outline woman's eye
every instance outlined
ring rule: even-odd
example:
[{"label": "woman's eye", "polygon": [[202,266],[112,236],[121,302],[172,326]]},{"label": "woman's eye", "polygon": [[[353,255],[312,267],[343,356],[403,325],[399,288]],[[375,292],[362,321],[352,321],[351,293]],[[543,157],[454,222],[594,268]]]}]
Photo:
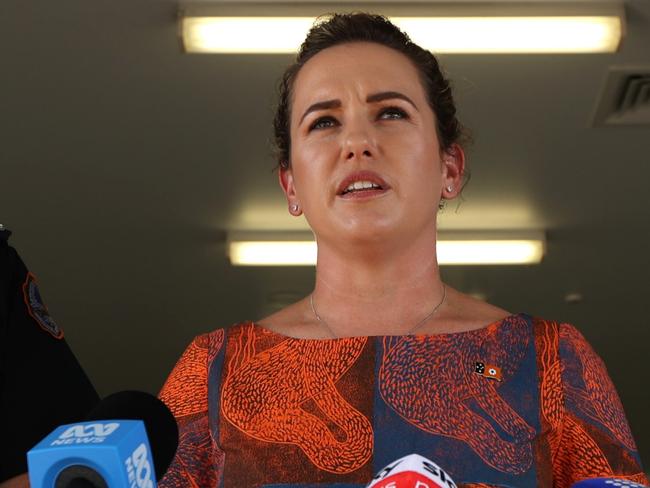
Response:
[{"label": "woman's eye", "polygon": [[397,119],[408,118],[407,113],[403,110],[399,108],[395,107],[390,107],[383,109],[380,113],[380,118],[389,119]]},{"label": "woman's eye", "polygon": [[330,117],[320,117],[322,118],[318,118],[315,122],[310,125],[309,130],[329,128],[334,127],[336,120]]}]

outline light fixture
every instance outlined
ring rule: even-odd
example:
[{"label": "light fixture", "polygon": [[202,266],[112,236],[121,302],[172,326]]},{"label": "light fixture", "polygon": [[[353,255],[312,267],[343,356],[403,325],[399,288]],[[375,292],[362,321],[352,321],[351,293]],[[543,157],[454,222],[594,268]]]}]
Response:
[{"label": "light fixture", "polygon": [[[440,265],[497,265],[536,264],[540,263],[545,252],[545,237],[542,231],[506,231],[502,232],[484,231],[461,231],[459,232],[440,232],[438,236],[437,249],[437,257]],[[242,266],[281,266],[316,265],[317,247],[311,232],[233,232],[228,235],[227,249],[231,264]]]},{"label": "light fixture", "polygon": [[312,234],[308,232],[235,232],[228,235],[227,249],[231,264],[242,266],[296,266],[315,265],[317,256],[317,247]]},{"label": "light fixture", "polygon": [[183,47],[188,53],[289,53],[296,52],[317,15],[330,11],[362,10],[382,13],[406,32],[418,45],[437,53],[568,53],[615,52],[619,47],[624,31],[624,10],[617,4],[534,4],[499,3],[488,6],[460,2],[456,4],[397,5],[364,3],[348,8],[338,3],[314,5],[305,4],[281,5],[230,4],[217,2],[208,10],[206,5],[187,5],[181,12],[180,18]]},{"label": "light fixture", "polygon": [[437,247],[437,254],[439,265],[500,265],[523,264],[536,264],[540,263],[545,252],[545,237],[543,232],[536,231],[520,232],[513,231],[505,232],[468,232],[439,233]]}]

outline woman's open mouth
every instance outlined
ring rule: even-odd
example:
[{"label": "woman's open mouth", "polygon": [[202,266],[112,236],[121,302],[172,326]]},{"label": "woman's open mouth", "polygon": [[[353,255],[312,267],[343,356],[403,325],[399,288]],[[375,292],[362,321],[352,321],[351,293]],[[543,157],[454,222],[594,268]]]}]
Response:
[{"label": "woman's open mouth", "polygon": [[356,181],[348,186],[340,195],[343,199],[360,199],[367,198],[379,195],[386,191],[382,186],[376,183],[368,181]]},{"label": "woman's open mouth", "polygon": [[391,188],[377,173],[369,171],[360,171],[348,175],[339,185],[337,195],[344,199],[362,199],[374,197],[383,194]]}]

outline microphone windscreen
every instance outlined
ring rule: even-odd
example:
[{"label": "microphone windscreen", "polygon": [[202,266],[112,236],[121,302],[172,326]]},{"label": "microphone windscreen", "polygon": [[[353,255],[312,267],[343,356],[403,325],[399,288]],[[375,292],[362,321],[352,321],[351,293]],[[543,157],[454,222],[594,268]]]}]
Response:
[{"label": "microphone windscreen", "polygon": [[174,456],[178,445],[178,426],[172,413],[163,402],[151,394],[139,391],[122,391],[108,396],[99,402],[86,416],[86,420],[139,420],[143,421],[152,453],[155,473],[158,480],[162,479]]}]

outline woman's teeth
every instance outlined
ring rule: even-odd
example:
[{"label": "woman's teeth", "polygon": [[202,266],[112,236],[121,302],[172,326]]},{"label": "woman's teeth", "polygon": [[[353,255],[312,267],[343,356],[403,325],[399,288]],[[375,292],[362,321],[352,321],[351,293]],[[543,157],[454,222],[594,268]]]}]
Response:
[{"label": "woman's teeth", "polygon": [[356,181],[348,186],[343,193],[348,193],[354,191],[373,189],[381,189],[380,185],[367,181]]}]

